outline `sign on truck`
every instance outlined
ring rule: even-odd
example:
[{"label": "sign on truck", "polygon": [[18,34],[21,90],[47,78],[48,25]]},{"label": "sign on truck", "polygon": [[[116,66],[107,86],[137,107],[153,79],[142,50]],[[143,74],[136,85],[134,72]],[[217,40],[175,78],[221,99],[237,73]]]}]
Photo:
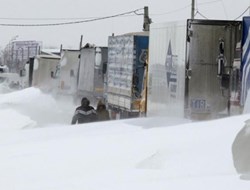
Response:
[{"label": "sign on truck", "polygon": [[116,36],[110,36],[108,39],[108,63],[106,91],[106,95],[109,108],[110,109],[117,112],[122,118],[135,116],[139,114],[140,106],[142,95],[146,62],[148,49],[148,44],[149,38],[147,32],[143,32],[141,33],[134,33]]}]

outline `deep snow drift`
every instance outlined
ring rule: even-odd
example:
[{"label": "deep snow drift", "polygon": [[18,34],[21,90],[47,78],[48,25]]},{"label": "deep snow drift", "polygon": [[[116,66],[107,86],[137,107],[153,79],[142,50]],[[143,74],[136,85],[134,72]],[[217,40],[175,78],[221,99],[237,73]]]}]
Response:
[{"label": "deep snow drift", "polygon": [[38,89],[33,88],[7,93],[1,86],[0,103],[0,148],[1,152],[0,161],[0,189],[9,190],[60,190],[91,190],[113,190],[130,190],[137,189],[150,190],[164,190],[168,189],[181,190],[187,189],[198,190],[249,190],[250,181],[240,179],[233,164],[232,145],[237,134],[244,126],[244,122],[250,118],[249,114],[217,120],[202,122],[193,122],[178,118],[167,118],[159,117],[112,121],[78,125],[73,126],[69,125],[75,106],[70,98],[55,97],[44,94]]},{"label": "deep snow drift", "polygon": [[[73,112],[75,106],[71,97],[54,97],[50,95],[43,94],[39,89],[35,88],[28,88],[23,90],[17,91],[10,91],[7,93],[0,94],[0,114],[2,118],[3,123],[5,124],[6,128],[12,128],[12,125],[14,128],[33,127],[40,127],[45,126],[49,124],[65,124],[70,123]],[[6,91],[7,87],[1,87],[0,91]],[[11,118],[7,116],[16,116]]]}]

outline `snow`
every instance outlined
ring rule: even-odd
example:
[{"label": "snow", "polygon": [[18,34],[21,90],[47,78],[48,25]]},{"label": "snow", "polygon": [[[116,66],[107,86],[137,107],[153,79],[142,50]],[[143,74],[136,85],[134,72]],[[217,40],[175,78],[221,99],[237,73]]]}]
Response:
[{"label": "snow", "polygon": [[56,97],[52,95],[42,93],[38,88],[28,88],[23,90],[6,92],[7,87],[1,87],[0,102],[0,148],[1,152],[0,161],[0,189],[7,190],[98,190],[139,190],[164,190],[168,189],[181,190],[187,189],[198,190],[248,190],[250,181],[242,180],[234,167],[232,153],[232,144],[238,132],[243,128],[245,121],[249,119],[249,114],[202,122],[193,122],[180,118],[153,117],[90,123],[92,124],[70,125],[71,118],[76,106],[69,97]]}]

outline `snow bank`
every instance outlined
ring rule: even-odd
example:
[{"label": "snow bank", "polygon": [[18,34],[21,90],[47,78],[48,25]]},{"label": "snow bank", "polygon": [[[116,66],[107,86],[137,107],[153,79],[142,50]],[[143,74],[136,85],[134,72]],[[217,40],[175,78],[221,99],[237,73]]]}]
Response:
[{"label": "snow bank", "polygon": [[[54,127],[40,128],[29,130],[22,130],[13,134],[9,134],[0,140],[1,155],[0,162],[0,175],[4,177],[0,178],[0,189],[8,190],[13,189],[26,190],[41,189],[52,189],[71,190],[90,189],[94,190],[105,189],[109,190],[126,189],[162,190],[169,189],[181,190],[185,189],[200,190],[224,189],[235,190],[249,190],[249,184],[244,181],[240,180],[234,168],[232,160],[231,146],[236,134],[242,127],[245,121],[250,115],[240,116],[206,122],[187,123],[180,125],[162,125],[158,127],[158,118],[145,118],[126,120],[100,122],[70,126],[59,125]],[[156,126],[149,129],[150,124]],[[160,122],[165,122],[163,117]]]},{"label": "snow bank", "polygon": [[[111,190],[124,189],[135,190],[139,189],[148,190],[161,190],[170,189],[181,190],[185,189],[200,190],[224,189],[231,190],[249,190],[249,183],[240,179],[235,169],[232,153],[232,145],[238,132],[242,129],[245,121],[249,119],[250,115],[243,115],[205,122],[194,122],[177,118],[156,117],[89,123],[90,124],[69,125],[75,106],[71,104],[71,99],[67,97],[54,97],[34,88],[23,90],[0,95],[0,144],[1,153],[0,160],[0,189],[9,190],[16,189],[21,190],[46,189],[75,190],[90,189],[95,190],[104,189]],[[29,127],[27,130],[7,130],[9,129],[21,129]],[[248,128],[243,136],[249,135]],[[246,153],[249,150],[243,149]]]},{"label": "snow bank", "polygon": [[[25,121],[27,121],[27,126],[32,120],[34,124],[35,122],[37,127],[45,126],[48,124],[58,123],[61,124],[70,124],[71,118],[73,114],[74,110],[74,106],[70,97],[54,97],[49,94],[45,94],[38,89],[31,87],[33,88],[28,88],[21,90],[3,94],[0,94],[0,105],[2,112],[5,112],[1,117],[4,115],[8,116],[8,114],[12,115],[5,121],[12,120],[18,118],[22,115]],[[15,110],[15,112],[9,113],[12,111],[5,111],[8,110]],[[27,119],[28,117],[30,121],[28,121]]]},{"label": "snow bank", "polygon": [[0,110],[0,115],[1,121],[0,128],[1,132],[2,130],[19,129],[27,128],[36,126],[36,122],[32,120],[27,116],[20,114],[14,110],[12,109],[3,109],[5,110]]},{"label": "snow bank", "polygon": [[242,174],[244,176],[248,176],[248,177],[250,181],[250,120],[246,120],[245,123],[244,127],[240,130],[235,139],[232,146],[233,160],[234,158],[234,165],[238,173]]},{"label": "snow bank", "polygon": [[[245,179],[250,180],[250,119],[249,119],[245,121],[245,124],[242,128],[238,133],[233,143],[232,147],[232,151],[233,155],[234,165],[238,173],[241,174],[242,179]],[[245,114],[249,114],[250,112],[250,90],[248,90],[247,96],[244,107],[243,113]]]}]

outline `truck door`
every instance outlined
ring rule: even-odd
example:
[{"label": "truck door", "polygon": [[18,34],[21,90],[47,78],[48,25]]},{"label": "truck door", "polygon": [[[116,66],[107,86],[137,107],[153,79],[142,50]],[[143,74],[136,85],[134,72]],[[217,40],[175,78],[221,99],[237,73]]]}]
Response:
[{"label": "truck door", "polygon": [[185,100],[186,115],[194,119],[210,119],[219,117],[223,115],[229,115],[230,107],[230,80],[236,45],[241,36],[240,27],[241,23],[237,21],[223,21],[201,20],[188,20],[187,25],[186,71]]}]

